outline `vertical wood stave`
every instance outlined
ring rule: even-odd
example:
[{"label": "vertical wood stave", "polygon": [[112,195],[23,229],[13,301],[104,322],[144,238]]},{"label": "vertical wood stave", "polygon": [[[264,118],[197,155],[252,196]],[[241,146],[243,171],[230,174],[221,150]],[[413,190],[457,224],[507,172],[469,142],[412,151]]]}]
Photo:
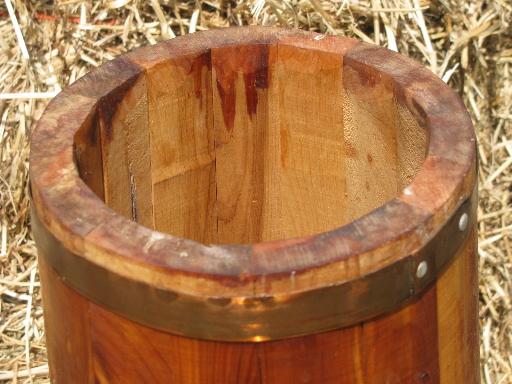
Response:
[{"label": "vertical wood stave", "polygon": [[[173,41],[131,55],[76,86],[85,118],[73,132],[74,157],[81,179],[73,179],[71,164],[64,166],[62,185],[50,186],[60,178],[58,165],[70,156],[60,143],[56,163],[38,153],[48,170],[31,166],[43,173],[45,191],[36,190],[36,204],[45,228],[63,242],[63,248],[45,248],[44,241],[38,241],[48,349],[53,380],[58,383],[137,383],[141,382],[285,384],[306,383],[447,383],[478,383],[478,351],[476,238],[474,230],[438,278],[412,301],[343,328],[269,341],[256,335],[251,342],[210,341],[156,329],[124,317],[78,293],[66,279],[66,258],[51,258],[49,253],[65,249],[90,262],[134,284],[150,284],[161,303],[182,300],[182,292],[200,297],[216,311],[241,304],[258,319],[258,310],[277,305],[292,305],[298,290],[317,290],[350,280],[355,298],[360,296],[370,275],[401,258],[414,257],[457,208],[456,203],[471,195],[473,176],[467,141],[457,140],[459,127],[467,137],[470,129],[462,123],[449,133],[445,127],[450,109],[434,106],[436,113],[425,118],[432,99],[427,96],[419,108],[400,88],[405,83],[410,94],[417,86],[404,67],[392,69],[387,60],[394,61],[381,51],[367,63],[361,57],[378,49],[365,47],[345,61],[345,53],[357,48],[357,42],[293,32],[263,32],[256,28],[254,34],[220,31],[189,37],[188,45]],[[66,202],[51,205],[54,195],[65,201],[67,184],[80,188],[84,181],[111,210],[102,210],[91,224],[78,214],[77,206],[58,217],[53,216]],[[374,223],[393,213],[393,203],[423,219],[398,239],[365,233],[360,223]],[[122,236],[146,240],[138,247],[133,239],[112,252],[111,232],[98,230],[102,217]],[[48,141],[55,142],[59,109],[54,104],[45,121]],[[444,159],[441,149],[448,144],[439,138],[457,142],[457,154]],[[139,231],[137,226],[122,227],[123,216],[162,233]],[[96,198],[80,190],[69,200],[75,205],[82,195],[93,208]],[[441,191],[422,202],[411,192],[428,190]],[[332,258],[329,265],[314,264],[321,248]],[[449,172],[457,181],[435,179],[452,164],[458,165]],[[421,71],[421,84],[428,83],[430,94],[438,84]],[[298,268],[264,270],[292,260]],[[428,129],[444,129],[431,146]],[[43,140],[36,138],[35,148],[41,152]],[[127,73],[110,81],[107,74]],[[217,243],[236,243],[235,247],[221,247]],[[92,80],[108,79],[90,88]],[[392,228],[403,219],[394,215]],[[252,320],[243,327],[262,325]],[[42,186],[36,172],[34,186]],[[443,89],[441,100],[451,100]],[[110,96],[106,85],[116,88]],[[59,260],[53,267],[46,261]]]}]

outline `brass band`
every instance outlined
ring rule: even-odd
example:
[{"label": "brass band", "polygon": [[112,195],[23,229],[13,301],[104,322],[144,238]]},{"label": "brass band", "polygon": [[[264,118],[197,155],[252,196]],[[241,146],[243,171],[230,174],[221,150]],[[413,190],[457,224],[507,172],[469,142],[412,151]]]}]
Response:
[{"label": "brass band", "polygon": [[119,276],[65,249],[38,219],[36,210],[32,206],[32,225],[41,255],[66,284],[92,301],[124,317],[147,326],[168,332],[194,338],[237,342],[273,340],[310,334],[345,327],[394,310],[417,298],[435,280],[465,242],[474,227],[476,218],[476,191],[465,200],[427,245],[417,252],[373,273],[354,280],[301,293],[253,297],[213,298],[207,299],[158,289],[149,285]]}]

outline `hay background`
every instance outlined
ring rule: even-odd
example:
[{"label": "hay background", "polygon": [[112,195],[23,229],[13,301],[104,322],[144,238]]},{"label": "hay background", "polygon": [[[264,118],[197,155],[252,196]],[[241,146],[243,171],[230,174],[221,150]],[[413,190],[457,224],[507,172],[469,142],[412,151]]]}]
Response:
[{"label": "hay background", "polygon": [[[30,131],[48,101],[48,97],[101,63],[135,47],[197,30],[232,25],[256,24],[290,26],[332,34],[348,35],[395,49],[424,63],[461,94],[472,116],[479,139],[480,183],[479,224],[481,357],[482,382],[487,383],[512,383],[512,321],[511,301],[512,245],[511,172],[512,158],[512,0],[236,0],[173,1],[169,0],[121,0],[99,1],[69,0],[4,0],[0,12],[0,382],[25,383],[48,383],[43,323],[36,259],[36,250],[30,232],[27,187],[28,152]],[[7,5],[12,3],[23,39],[16,38]]]}]

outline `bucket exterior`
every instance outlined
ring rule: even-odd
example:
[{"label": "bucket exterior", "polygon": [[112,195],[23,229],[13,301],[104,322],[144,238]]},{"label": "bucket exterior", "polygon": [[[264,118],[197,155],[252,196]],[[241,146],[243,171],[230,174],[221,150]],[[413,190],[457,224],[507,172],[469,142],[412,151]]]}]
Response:
[{"label": "bucket exterior", "polygon": [[[476,147],[472,124],[459,98],[430,72],[407,58],[354,40],[273,28],[249,27],[199,33],[137,50],[97,69],[62,92],[45,111],[32,138],[31,161],[32,224],[38,250],[50,371],[53,383],[467,383],[479,383],[478,281],[476,235]],[[264,232],[248,232],[242,244],[209,245],[212,233],[201,232],[202,240],[175,237],[149,229],[155,223],[154,209],[135,196],[130,181],[136,180],[138,196],[157,194],[156,190],[144,190],[148,176],[143,164],[156,162],[144,152],[147,138],[139,136],[128,144],[139,157],[131,157],[125,204],[111,192],[116,188],[116,170],[108,167],[116,143],[116,121],[130,121],[129,130],[136,133],[141,121],[153,121],[147,88],[169,62],[178,63],[185,76],[192,76],[189,95],[195,100],[207,100],[197,87],[205,73],[218,79],[209,89],[221,102],[207,101],[220,112],[221,125],[236,138],[238,103],[234,109],[225,106],[238,76],[245,82],[244,105],[249,123],[258,125],[255,115],[276,85],[269,68],[278,68],[281,59],[294,69],[296,54],[307,56],[309,51],[320,54],[318,63],[311,64],[319,74],[340,67],[339,86],[369,88],[377,96],[381,81],[400,108],[406,108],[428,133],[426,156],[417,172],[395,198],[377,205],[335,229],[286,240],[254,238]],[[370,166],[382,160],[368,154],[363,156]],[[285,230],[271,227],[268,237]],[[241,50],[243,59],[228,59]],[[299,51],[280,59],[292,47]],[[211,159],[202,157],[205,170]],[[217,171],[223,166],[218,154]],[[281,134],[280,151],[286,141]]]}]

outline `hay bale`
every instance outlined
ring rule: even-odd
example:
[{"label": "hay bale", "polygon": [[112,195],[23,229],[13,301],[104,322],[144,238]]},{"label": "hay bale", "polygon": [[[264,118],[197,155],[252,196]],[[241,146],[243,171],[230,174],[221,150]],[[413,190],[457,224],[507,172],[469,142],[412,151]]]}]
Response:
[{"label": "hay bale", "polygon": [[462,2],[455,0],[255,0],[152,1],[108,0],[97,2],[78,0],[7,0],[0,8],[0,343],[0,381],[48,383],[43,324],[35,250],[29,227],[27,177],[28,142],[31,129],[51,96],[93,68],[129,49],[198,30],[231,25],[259,24],[288,26],[326,33],[352,36],[393,49],[421,61],[461,94],[472,116],[479,139],[480,177],[479,227],[480,281],[480,315],[482,331],[481,358],[482,382],[487,383],[512,383],[512,322],[511,318],[512,228],[511,190],[512,171],[512,3],[508,0],[479,0]]}]

